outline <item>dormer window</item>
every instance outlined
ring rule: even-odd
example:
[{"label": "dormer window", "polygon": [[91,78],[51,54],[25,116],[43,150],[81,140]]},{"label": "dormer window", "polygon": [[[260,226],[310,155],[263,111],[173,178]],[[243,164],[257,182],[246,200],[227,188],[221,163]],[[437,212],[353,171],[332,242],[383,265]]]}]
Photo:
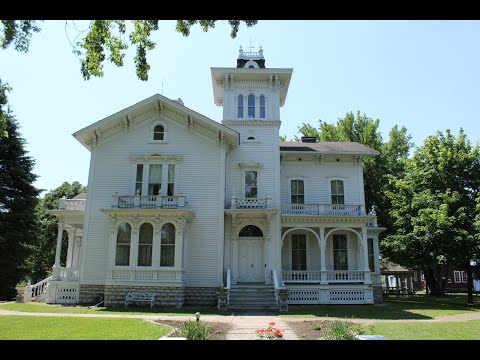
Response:
[{"label": "dormer window", "polygon": [[260,97],[260,118],[265,118],[265,97],[266,96],[262,95]]},{"label": "dormer window", "polygon": [[238,118],[243,118],[243,95],[239,95],[238,98]]},{"label": "dormer window", "polygon": [[159,141],[164,140],[164,138],[165,130],[163,125],[156,125],[154,128],[154,133],[153,140],[157,140],[155,141],[161,140]]},{"label": "dormer window", "polygon": [[255,96],[252,94],[251,93],[248,97],[248,117],[251,118],[255,118]]}]

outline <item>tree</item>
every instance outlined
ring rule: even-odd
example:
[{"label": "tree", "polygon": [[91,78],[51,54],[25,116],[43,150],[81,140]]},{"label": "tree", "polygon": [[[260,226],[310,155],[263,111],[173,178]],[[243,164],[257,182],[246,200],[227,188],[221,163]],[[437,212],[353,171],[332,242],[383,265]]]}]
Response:
[{"label": "tree", "polygon": [[[60,186],[46,194],[43,198],[40,199],[36,208],[36,215],[38,223],[38,231],[32,248],[31,254],[27,262],[29,270],[29,275],[34,282],[44,279],[47,275],[51,273],[55,258],[56,244],[58,229],[58,219],[54,216],[49,214],[48,210],[58,209],[61,197],[72,198],[88,189],[77,181],[72,183],[65,182]],[[68,238],[65,232],[63,238],[61,260],[61,266],[65,266],[65,262],[68,245]]]},{"label": "tree", "polygon": [[[344,118],[339,118],[335,125],[320,120],[318,129],[309,124],[303,123],[298,129],[302,136],[313,136],[322,142],[334,142],[347,141],[358,142],[380,152],[379,156],[363,158],[365,197],[365,203],[368,210],[375,204],[377,211],[378,222],[387,229],[382,235],[388,234],[391,230],[392,220],[388,212],[390,206],[389,199],[384,196],[385,192],[389,187],[388,173],[395,177],[401,177],[404,172],[405,161],[408,157],[410,149],[413,145],[405,127],[394,126],[389,133],[389,140],[385,143],[379,130],[380,120],[370,118],[357,112],[356,116],[351,112],[347,113]],[[295,135],[295,141],[300,139]]]},{"label": "tree", "polygon": [[[125,51],[129,45],[124,39],[127,29],[127,24],[125,20],[92,20],[85,35],[83,36],[84,31],[78,31],[77,36],[80,40],[73,44],[73,52],[79,57],[81,64],[81,71],[85,80],[89,80],[91,76],[100,77],[104,75],[103,65],[108,53],[108,60],[120,67],[124,64]],[[147,60],[147,52],[154,49],[156,44],[151,38],[153,32],[158,30],[159,20],[132,20],[128,32],[128,39],[130,44],[136,47],[136,54],[134,60],[137,77],[144,81],[148,80],[148,73],[150,66]],[[35,20],[1,20],[1,26],[0,45],[4,49],[14,44],[16,50],[27,52],[32,34],[41,31]],[[192,26],[197,25],[201,26],[204,32],[215,27],[217,20],[177,20],[176,30],[185,36],[189,36]],[[255,25],[258,20],[228,20],[231,30],[230,36],[235,39],[242,21],[248,27]]]},{"label": "tree", "polygon": [[8,136],[8,132],[6,130],[8,118],[6,106],[8,105],[6,92],[10,91],[10,87],[6,84],[2,84],[1,78],[0,80],[0,138],[4,136]]},{"label": "tree", "polygon": [[6,120],[5,128],[9,135],[0,137],[0,300],[11,300],[16,294],[15,286],[23,278],[27,271],[24,261],[29,254],[29,245],[34,241],[36,229],[35,208],[39,191],[32,184],[37,176],[32,173],[34,161],[31,157],[27,156],[27,152],[24,148],[25,142],[20,136],[17,123],[13,115],[9,112],[4,112]]},{"label": "tree", "polygon": [[467,270],[468,303],[473,304],[472,288],[473,282],[470,261],[480,255],[480,240],[478,222],[480,208],[475,207],[479,200],[480,178],[480,152],[478,146],[472,146],[461,128],[457,138],[447,128],[445,136],[440,130],[433,136],[429,136],[415,152],[413,158],[407,161],[405,177],[401,178],[391,178],[392,189],[387,192],[392,204],[390,213],[394,219],[395,233],[386,237],[383,242],[384,251],[394,261],[407,266],[421,266],[425,274],[426,281],[431,295],[440,295],[445,293],[446,283],[446,275],[451,266]]}]

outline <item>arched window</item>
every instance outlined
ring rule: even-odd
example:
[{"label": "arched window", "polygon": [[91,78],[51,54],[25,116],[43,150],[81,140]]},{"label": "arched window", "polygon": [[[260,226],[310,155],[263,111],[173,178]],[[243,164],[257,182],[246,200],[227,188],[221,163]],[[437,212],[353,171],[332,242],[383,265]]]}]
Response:
[{"label": "arched window", "polygon": [[175,227],[172,223],[167,223],[162,226],[161,232],[161,238],[160,261],[160,266],[174,266],[175,248]]},{"label": "arched window", "polygon": [[239,95],[238,98],[238,118],[243,118],[243,95]]},{"label": "arched window", "polygon": [[260,118],[265,118],[265,97],[266,96],[262,95],[260,97]]},{"label": "arched window", "polygon": [[256,226],[252,225],[247,225],[240,230],[239,237],[263,237],[263,233],[262,233],[261,229]]},{"label": "arched window", "polygon": [[128,266],[129,264],[130,251],[131,235],[131,228],[130,224],[124,222],[118,225],[117,232],[116,254],[115,261],[115,266]]},{"label": "arched window", "polygon": [[251,93],[248,97],[248,118],[255,118],[255,96],[252,94]]},{"label": "arched window", "polygon": [[332,204],[344,204],[344,185],[342,180],[332,180],[331,183],[331,192]]},{"label": "arched window", "polygon": [[154,127],[154,131],[153,140],[164,140],[165,130],[163,125],[157,125]]},{"label": "arched window", "polygon": [[138,258],[137,266],[152,266],[152,256],[153,234],[153,226],[149,223],[144,223],[140,226],[139,233]]}]

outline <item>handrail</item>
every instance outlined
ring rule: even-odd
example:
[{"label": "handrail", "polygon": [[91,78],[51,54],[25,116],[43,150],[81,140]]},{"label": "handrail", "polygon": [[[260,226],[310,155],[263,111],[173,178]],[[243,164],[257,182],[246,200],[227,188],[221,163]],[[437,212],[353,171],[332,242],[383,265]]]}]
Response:
[{"label": "handrail", "polygon": [[226,280],[227,298],[227,305],[229,305],[230,292],[231,284],[231,271],[229,267],[227,270],[226,276]]},{"label": "handrail", "polygon": [[25,301],[29,301],[34,299],[38,296],[47,292],[48,286],[52,277],[53,276],[50,276],[32,285],[28,285],[25,289],[25,295],[27,295]]},{"label": "handrail", "polygon": [[277,304],[278,302],[278,292],[280,288],[279,286],[277,274],[275,269],[272,269],[272,278],[274,286],[275,292],[275,297]]}]

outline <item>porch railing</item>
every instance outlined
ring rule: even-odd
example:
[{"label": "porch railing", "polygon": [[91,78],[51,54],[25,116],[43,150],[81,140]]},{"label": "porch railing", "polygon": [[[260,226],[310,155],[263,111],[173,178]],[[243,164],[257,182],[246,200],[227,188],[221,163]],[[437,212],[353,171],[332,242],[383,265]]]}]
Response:
[{"label": "porch railing", "polygon": [[79,279],[79,270],[76,268],[67,268],[63,267],[58,269],[58,276],[59,280],[64,281],[78,281]]},{"label": "porch railing", "polygon": [[60,200],[59,209],[64,210],[76,210],[85,211],[86,199],[71,199],[61,198]]},{"label": "porch railing", "polygon": [[168,269],[124,269],[114,268],[111,273],[111,278],[115,280],[134,281],[171,281],[175,282],[184,280],[184,270]]},{"label": "porch railing", "polygon": [[365,280],[365,272],[360,270],[336,271],[332,270],[322,271],[300,271],[282,270],[282,281],[288,283],[319,283],[323,281],[327,283],[363,283]]},{"label": "porch railing", "polygon": [[271,206],[272,197],[256,198],[240,198],[233,196],[232,195],[231,202],[231,209],[244,209],[267,208]]},{"label": "porch railing", "polygon": [[281,215],[332,215],[334,216],[343,215],[351,216],[366,215],[364,205],[355,205],[333,204],[281,204]]},{"label": "porch railing", "polygon": [[44,294],[46,296],[51,279],[52,281],[52,276],[50,276],[33,285],[28,285],[25,289],[24,301],[27,302],[35,299],[43,295]]},{"label": "porch railing", "polygon": [[175,209],[181,207],[185,207],[186,203],[186,195],[171,196],[151,195],[122,195],[114,194],[112,200],[112,208],[139,208],[152,209],[156,208],[171,209]]}]

